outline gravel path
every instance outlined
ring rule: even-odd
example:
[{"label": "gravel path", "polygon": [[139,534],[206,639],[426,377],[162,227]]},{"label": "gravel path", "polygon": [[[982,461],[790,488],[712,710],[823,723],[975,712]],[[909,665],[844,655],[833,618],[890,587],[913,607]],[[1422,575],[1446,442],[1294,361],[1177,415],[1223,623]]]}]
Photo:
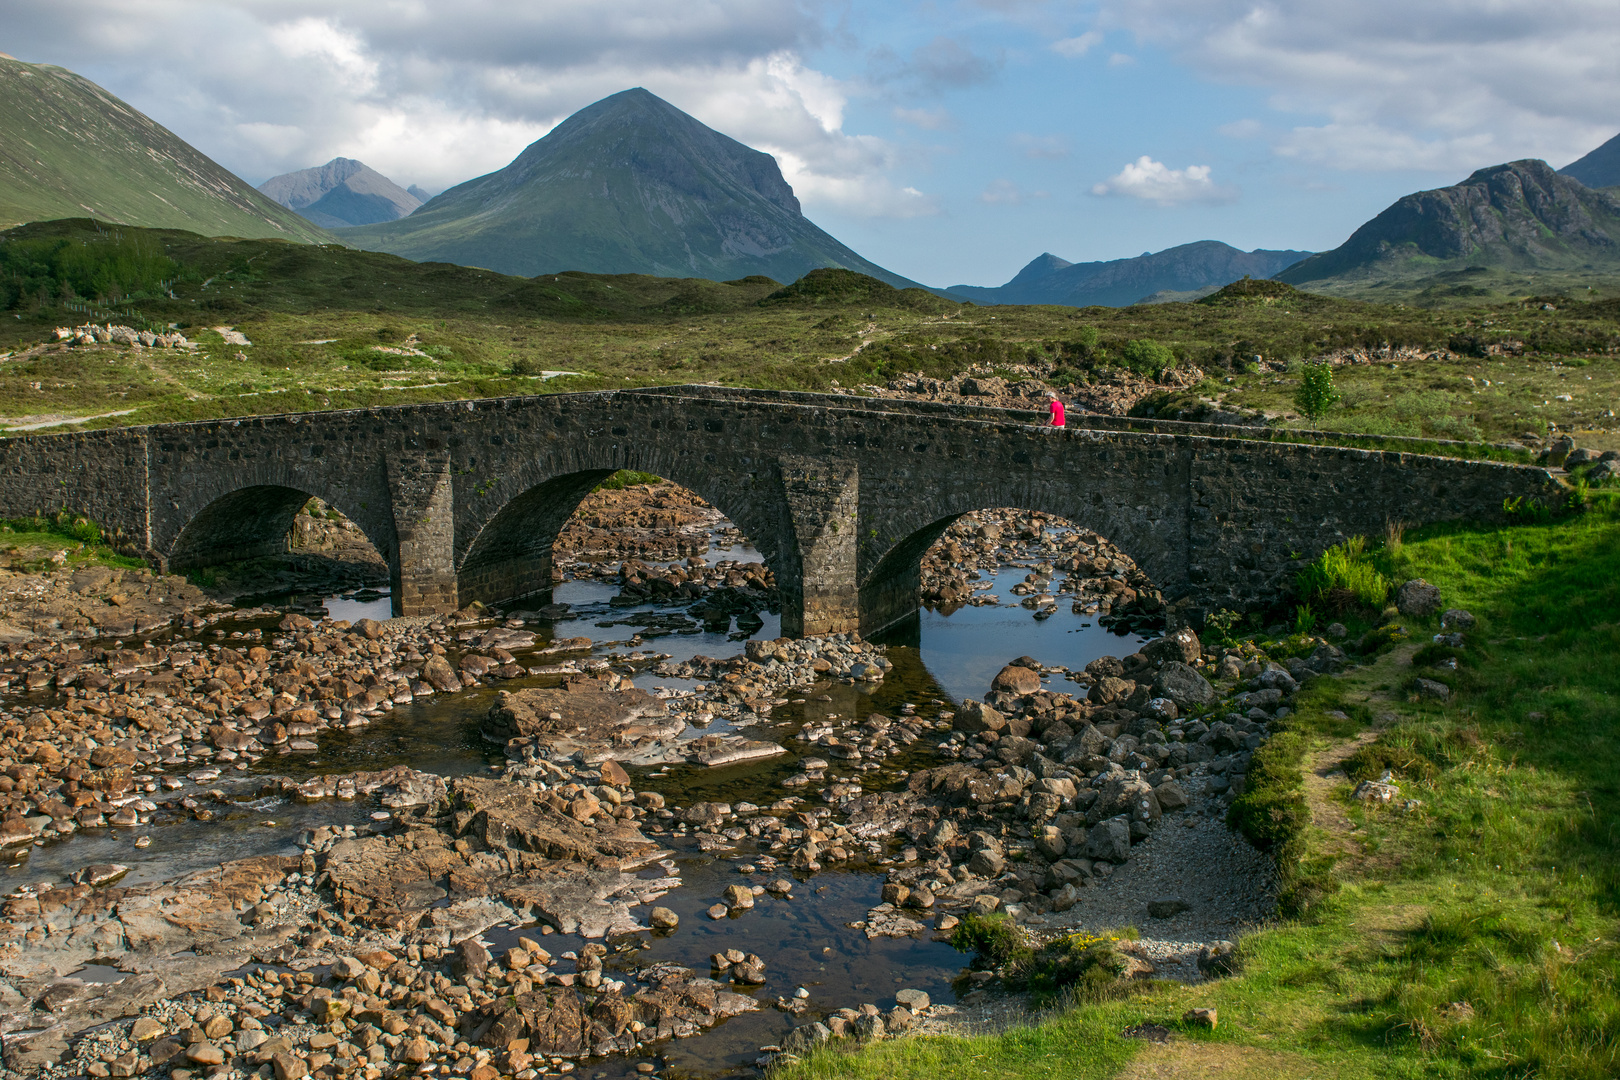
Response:
[{"label": "gravel path", "polygon": [[[1095,932],[1135,925],[1140,931],[1139,954],[1153,963],[1159,976],[1193,982],[1200,978],[1195,961],[1202,945],[1219,940],[1236,940],[1244,931],[1271,916],[1275,906],[1274,870],[1270,860],[1218,819],[1194,814],[1166,818],[1151,836],[1133,849],[1131,859],[1096,887],[1083,890],[1080,901],[1069,911],[1028,919],[1029,929],[1043,936],[1078,930]],[[1189,909],[1165,919],[1149,916],[1148,901],[1175,898],[1187,904]]]}]

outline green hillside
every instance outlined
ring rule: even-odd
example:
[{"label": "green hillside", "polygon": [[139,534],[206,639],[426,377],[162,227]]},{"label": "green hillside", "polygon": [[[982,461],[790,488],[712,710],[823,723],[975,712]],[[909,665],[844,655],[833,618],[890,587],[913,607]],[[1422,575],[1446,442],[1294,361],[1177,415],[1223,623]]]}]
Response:
[{"label": "green hillside", "polygon": [[[274,240],[223,240],[175,231],[102,228],[85,219],[35,223],[0,234],[0,428],[85,418],[96,424],[125,424],[527,393],[689,383],[868,393],[914,371],[939,380],[967,372],[1043,379],[1055,386],[1138,384],[1140,416],[1198,419],[1213,409],[1289,414],[1305,362],[1321,356],[1358,357],[1333,369],[1343,400],[1318,422],[1327,431],[1479,441],[1514,438],[1555,425],[1591,446],[1620,448],[1613,406],[1620,397],[1620,301],[1520,295],[1505,303],[1456,309],[1371,304],[1302,293],[1278,282],[1238,282],[1197,303],[1078,309],[1051,305],[974,307],[840,270],[815,271],[786,287],[760,275],[731,281],[569,273],[523,279],[445,263],[416,263],[387,254]],[[55,327],[109,321],[157,331],[173,325],[199,346],[194,350],[57,344]],[[213,328],[232,327],[253,344],[234,344]],[[1179,375],[1154,382],[1168,355]]]},{"label": "green hillside", "polygon": [[508,167],[449,189],[404,219],[338,231],[343,243],[420,260],[443,260],[525,277],[574,270],[596,273],[632,273],[726,281],[758,274],[789,282],[821,266],[851,269],[905,289],[917,284],[870,262],[807,220],[774,159],[709,128],[653,94],[639,88],[622,92],[582,109],[525,150]]},{"label": "green hillside", "polygon": [[276,237],[309,242],[331,242],[331,236],[297,214],[267,198],[156,122],[82,77],[62,68],[0,58],[0,228],[26,222],[90,215],[103,221],[148,227],[185,229],[206,235]]}]

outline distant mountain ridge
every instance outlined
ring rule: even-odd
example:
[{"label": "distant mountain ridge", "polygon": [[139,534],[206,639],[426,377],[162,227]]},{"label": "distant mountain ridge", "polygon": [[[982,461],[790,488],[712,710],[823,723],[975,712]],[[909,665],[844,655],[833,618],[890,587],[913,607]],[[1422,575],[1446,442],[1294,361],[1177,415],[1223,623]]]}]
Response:
[{"label": "distant mountain ridge", "polygon": [[815,268],[836,267],[857,271],[902,288],[917,285],[858,255],[809,221],[773,158],[715,131],[642,88],[616,93],[575,113],[502,169],[446,190],[404,219],[342,231],[344,243],[419,260],[442,260],[527,276],[570,270],[732,280],[758,274],[789,283]]},{"label": "distant mountain ridge", "polygon": [[1541,270],[1620,265],[1620,200],[1551,169],[1544,161],[1528,159],[1480,169],[1457,185],[1407,195],[1356,230],[1342,246],[1312,257],[1274,276],[1293,285],[1372,278],[1421,277],[1466,264],[1497,268]]},{"label": "distant mountain ridge", "polygon": [[259,192],[322,227],[335,228],[365,225],[396,220],[416,210],[424,201],[357,160],[339,157],[323,165],[279,175],[259,185]]},{"label": "distant mountain ridge", "polygon": [[1219,241],[1199,241],[1132,258],[1075,264],[1046,252],[1032,261],[1003,286],[990,288],[956,285],[944,290],[948,295],[982,304],[1056,304],[1078,306],[1128,306],[1159,293],[1196,293],[1213,290],[1244,277],[1267,278],[1312,254],[1305,251],[1257,249],[1247,253]]},{"label": "distant mountain ridge", "polygon": [[185,229],[205,235],[280,238],[329,243],[332,237],[310,222],[269,199],[151,119],[88,80],[66,69],[5,58],[0,59],[0,228],[27,222],[91,215],[100,220],[144,227]]},{"label": "distant mountain ridge", "polygon": [[1620,135],[1616,135],[1602,145],[1558,171],[1563,175],[1577,180],[1588,187],[1597,188],[1620,186]]}]

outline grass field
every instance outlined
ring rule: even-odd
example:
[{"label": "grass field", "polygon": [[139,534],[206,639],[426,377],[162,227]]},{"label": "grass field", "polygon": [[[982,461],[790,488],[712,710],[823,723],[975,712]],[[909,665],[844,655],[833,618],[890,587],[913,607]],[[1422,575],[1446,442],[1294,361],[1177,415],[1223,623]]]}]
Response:
[{"label": "grass field", "polygon": [[[1370,550],[1357,559],[1395,582],[1421,575],[1480,620],[1461,650],[1427,644],[1435,624],[1403,619],[1412,636],[1345,678],[1317,680],[1301,692],[1302,708],[1250,772],[1271,790],[1246,793],[1285,822],[1290,805],[1306,810],[1288,850],[1295,917],[1244,939],[1241,974],[1196,986],[1155,985],[1124,1001],[1079,1006],[1035,1029],[968,1041],[920,1040],[921,1045],[828,1050],[776,1073],[777,1077],[987,1078],[1039,1076],[1597,1078],[1620,1076],[1620,738],[1620,671],[1611,660],[1620,642],[1620,505],[1611,499],[1560,520],[1495,528],[1443,525]],[[1353,784],[1387,772],[1403,790],[1390,807],[1348,799]],[[1143,1020],[1165,1024],[1179,1034],[1171,1046],[1146,1048],[1118,1033]],[[1215,1032],[1187,1029],[1178,1018],[1193,1005],[1220,1010]],[[1453,696],[1442,705],[1411,693],[1415,677],[1448,683]],[[1366,610],[1348,615],[1356,630],[1383,620]]]},{"label": "grass field", "polygon": [[[35,224],[0,235],[0,353],[0,426],[84,416],[95,426],[500,395],[695,382],[802,390],[856,389],[914,370],[941,378],[968,371],[1034,374],[1060,384],[1090,381],[1127,366],[1149,376],[1160,363],[1199,368],[1206,376],[1193,390],[1144,403],[1164,416],[1215,404],[1290,413],[1301,361],[1352,352],[1370,361],[1335,368],[1343,400],[1321,423],[1325,430],[1492,442],[1557,429],[1591,433],[1582,442],[1606,449],[1616,428],[1612,407],[1620,384],[1620,301],[1541,298],[1468,309],[1369,304],[1270,288],[1187,303],[1122,308],[974,307],[844,274],[827,274],[786,290],[762,277],[730,282],[574,274],[522,279],[446,264],[418,264],[387,255],[273,241],[205,239],[184,233],[95,227],[72,221]],[[162,329],[174,323],[200,346],[194,351],[85,347],[37,350],[56,327],[88,321]],[[252,345],[231,345],[216,326],[244,334]]]}]

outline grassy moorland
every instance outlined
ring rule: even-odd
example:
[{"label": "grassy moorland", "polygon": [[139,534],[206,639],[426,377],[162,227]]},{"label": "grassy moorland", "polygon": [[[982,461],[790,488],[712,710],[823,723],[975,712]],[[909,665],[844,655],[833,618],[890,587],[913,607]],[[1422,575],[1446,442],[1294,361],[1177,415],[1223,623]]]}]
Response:
[{"label": "grassy moorland", "polygon": [[[1302,362],[1353,353],[1365,361],[1335,369],[1342,400],[1320,423],[1327,430],[1491,442],[1556,428],[1591,433],[1582,443],[1607,447],[1620,385],[1620,301],[1535,297],[1471,308],[1376,304],[1317,296],[1266,283],[1231,288],[1203,301],[1122,308],[974,307],[840,272],[820,272],[788,288],[760,277],[728,282],[568,273],[525,280],[447,264],[419,264],[382,254],[274,241],[209,239],[174,231],[101,228],[83,220],[39,223],[0,233],[0,426],[85,416],[95,426],[500,395],[695,382],[811,391],[881,385],[904,371],[946,377],[968,371],[1035,375],[1062,385],[1102,378],[1124,369],[1151,378],[1168,366],[1200,369],[1205,377],[1189,391],[1158,395],[1138,407],[1165,416],[1194,416],[1214,405],[1288,415]],[[55,327],[92,321],[184,330],[196,350],[44,345]],[[252,345],[233,344],[216,327],[245,336]]]},{"label": "grassy moorland", "polygon": [[[1610,658],[1620,646],[1620,504],[1611,498],[1555,519],[1496,527],[1440,525],[1349,556],[1335,573],[1386,585],[1421,575],[1479,620],[1459,649],[1431,643],[1438,622],[1395,618],[1339,592],[1337,613],[1356,635],[1398,622],[1407,633],[1384,632],[1384,652],[1341,678],[1316,680],[1300,693],[1301,709],[1259,752],[1231,820],[1277,853],[1284,880],[1285,920],[1243,939],[1239,973],[1196,986],[1151,984],[1121,999],[1073,1003],[1039,1026],[965,1040],[921,1039],[819,1053],[775,1073],[778,1080],[821,1078],[1223,1077],[1604,1078],[1620,1075],[1620,677]],[[1354,784],[1390,772],[1402,791],[1387,807],[1350,799]],[[1142,1021],[1164,1024],[1176,1034],[1169,1046],[1146,1046],[1119,1033]],[[1217,1030],[1191,1028],[1178,1019],[1192,1006],[1218,1008]],[[1418,677],[1447,684],[1446,702],[1413,693]]]}]

